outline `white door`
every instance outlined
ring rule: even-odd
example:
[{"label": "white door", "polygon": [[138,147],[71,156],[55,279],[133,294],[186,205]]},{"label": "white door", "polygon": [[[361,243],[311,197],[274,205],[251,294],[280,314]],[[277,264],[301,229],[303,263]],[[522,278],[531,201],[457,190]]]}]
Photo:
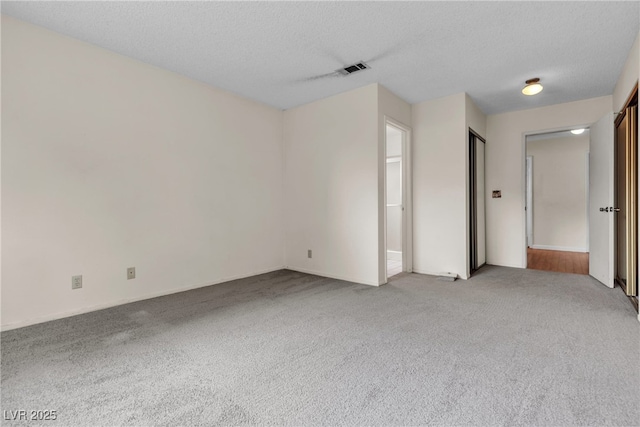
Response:
[{"label": "white door", "polygon": [[613,113],[609,113],[590,127],[589,198],[589,236],[590,240],[589,269],[589,274],[607,286],[613,288],[614,284],[613,277],[614,253],[614,214],[610,211],[613,207],[613,180],[614,126]]}]

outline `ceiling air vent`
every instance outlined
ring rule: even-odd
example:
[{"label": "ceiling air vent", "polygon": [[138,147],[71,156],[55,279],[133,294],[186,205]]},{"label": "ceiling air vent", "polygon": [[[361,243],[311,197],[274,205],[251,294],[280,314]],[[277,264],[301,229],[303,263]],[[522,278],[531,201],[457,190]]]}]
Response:
[{"label": "ceiling air vent", "polygon": [[343,75],[348,75],[364,70],[371,68],[367,64],[363,62],[359,62],[359,63],[354,64],[337,70],[337,72]]}]

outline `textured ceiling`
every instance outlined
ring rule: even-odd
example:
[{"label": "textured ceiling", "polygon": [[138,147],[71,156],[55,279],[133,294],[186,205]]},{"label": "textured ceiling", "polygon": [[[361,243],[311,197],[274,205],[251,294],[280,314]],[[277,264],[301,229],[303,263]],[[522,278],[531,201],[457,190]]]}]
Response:
[{"label": "textured ceiling", "polygon": [[[410,103],[415,103],[466,91],[483,111],[489,114],[535,107],[611,94],[639,28],[640,2],[246,2],[23,2],[2,2],[2,13],[24,20],[282,109],[286,109],[375,82],[380,83]],[[546,89],[536,97],[526,97],[519,93],[525,79],[538,76]],[[361,60],[365,61],[373,68],[350,76],[335,76],[334,70]]]}]

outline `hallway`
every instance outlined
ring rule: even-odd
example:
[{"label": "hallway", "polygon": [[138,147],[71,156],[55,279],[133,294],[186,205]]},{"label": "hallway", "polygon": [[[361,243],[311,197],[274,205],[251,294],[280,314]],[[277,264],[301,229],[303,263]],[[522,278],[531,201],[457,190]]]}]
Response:
[{"label": "hallway", "polygon": [[589,267],[589,253],[546,250],[527,248],[527,268],[529,269],[549,271],[569,273],[588,275]]}]

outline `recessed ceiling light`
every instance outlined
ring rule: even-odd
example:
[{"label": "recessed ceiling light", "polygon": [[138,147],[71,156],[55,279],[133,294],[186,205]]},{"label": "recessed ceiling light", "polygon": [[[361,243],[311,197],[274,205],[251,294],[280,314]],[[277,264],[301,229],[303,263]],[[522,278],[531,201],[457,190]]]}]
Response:
[{"label": "recessed ceiling light", "polygon": [[583,128],[579,129],[577,129],[571,130],[571,133],[575,135],[579,135],[583,133],[586,130]]},{"label": "recessed ceiling light", "polygon": [[529,96],[538,94],[539,93],[543,90],[543,86],[539,83],[540,79],[538,78],[534,78],[526,81],[526,86],[522,89],[522,93]]}]

